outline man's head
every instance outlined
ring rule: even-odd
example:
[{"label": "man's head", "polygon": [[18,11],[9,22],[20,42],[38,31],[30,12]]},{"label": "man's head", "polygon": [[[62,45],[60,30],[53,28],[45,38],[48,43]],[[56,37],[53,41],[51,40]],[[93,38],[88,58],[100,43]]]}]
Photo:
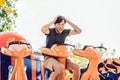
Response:
[{"label": "man's head", "polygon": [[65,29],[64,28],[66,22],[65,18],[62,16],[58,16],[54,24],[54,25],[56,29],[57,34],[58,33],[63,33],[61,32]]}]

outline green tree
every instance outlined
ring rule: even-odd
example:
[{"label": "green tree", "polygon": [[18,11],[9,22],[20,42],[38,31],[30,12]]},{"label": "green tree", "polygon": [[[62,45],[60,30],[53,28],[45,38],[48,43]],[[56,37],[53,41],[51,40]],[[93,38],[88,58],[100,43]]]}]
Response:
[{"label": "green tree", "polygon": [[15,27],[15,19],[17,18],[18,14],[17,13],[16,6],[15,5],[18,0],[0,0],[0,32],[7,31],[13,31]]}]

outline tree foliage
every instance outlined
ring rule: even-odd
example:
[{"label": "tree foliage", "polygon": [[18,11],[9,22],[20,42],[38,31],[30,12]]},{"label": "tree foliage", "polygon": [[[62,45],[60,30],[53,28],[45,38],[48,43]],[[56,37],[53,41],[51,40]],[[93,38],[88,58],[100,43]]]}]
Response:
[{"label": "tree foliage", "polygon": [[6,30],[10,31],[14,30],[15,26],[15,20],[18,15],[17,12],[15,4],[16,4],[17,0],[0,0],[0,32],[4,31],[8,31]]}]

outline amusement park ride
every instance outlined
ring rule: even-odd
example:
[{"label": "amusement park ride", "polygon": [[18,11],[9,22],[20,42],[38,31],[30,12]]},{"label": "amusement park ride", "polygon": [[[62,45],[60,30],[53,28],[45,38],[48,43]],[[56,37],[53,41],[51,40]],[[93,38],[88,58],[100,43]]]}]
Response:
[{"label": "amusement park ride", "polygon": [[[41,59],[36,59],[36,55],[34,51],[32,50],[32,46],[27,41],[24,37],[15,32],[9,31],[7,32],[1,32],[0,35],[0,80],[48,80],[50,74],[46,74],[47,69],[44,68],[44,64],[42,60],[41,62]],[[120,59],[116,58],[112,59],[106,59],[105,61],[101,61],[101,57],[99,53],[99,52],[95,49],[100,47],[89,46],[85,46],[84,49],[76,49],[74,45],[66,44],[56,45],[55,43],[50,49],[48,48],[41,48],[40,51],[41,51],[43,55],[47,55],[56,57],[60,63],[64,64],[65,66],[67,57],[70,55],[66,46],[73,46],[74,48],[72,51],[75,55],[86,58],[89,60],[89,63],[86,69],[80,69],[81,74],[80,76],[80,80],[120,80]],[[4,7],[4,1],[6,0],[1,0],[0,3],[0,8],[6,12],[9,13],[14,13],[14,11]],[[59,80],[66,80],[66,74],[65,69],[62,74],[59,76]],[[38,52],[37,51],[37,55],[39,56],[42,54]],[[83,70],[85,71],[82,71]]]},{"label": "amusement park ride", "polygon": [[[47,73],[46,75],[46,70],[44,67],[44,62],[43,64],[40,60],[36,60],[35,57],[34,50],[33,52],[32,47],[27,41],[27,40],[20,35],[14,32],[1,32],[0,35],[0,64],[1,62],[0,69],[0,80],[48,80],[49,78]],[[71,46],[75,48],[72,51],[75,55],[87,58],[89,61],[89,63],[85,71],[82,73],[81,74],[80,80],[120,80],[120,60],[116,58],[112,60],[110,60],[102,61],[99,52],[95,49],[100,47],[89,46],[85,46],[84,49],[76,49],[74,45],[68,44],[63,44],[59,45],[55,44],[50,49],[48,48],[41,48],[40,51],[45,55],[53,56],[57,58],[59,62],[65,65],[66,63],[66,61],[67,57],[71,54],[69,54],[67,46]],[[66,80],[66,74],[65,69],[62,74],[59,76],[59,80]],[[12,65],[12,69],[10,75],[9,72],[10,72],[8,68],[8,67]],[[105,71],[107,75],[104,75]],[[39,56],[40,53],[36,54]],[[29,58],[26,57],[30,56],[29,57]],[[82,70],[81,68],[80,72]],[[40,64],[39,66],[37,65]],[[26,70],[25,68],[26,66]]]}]

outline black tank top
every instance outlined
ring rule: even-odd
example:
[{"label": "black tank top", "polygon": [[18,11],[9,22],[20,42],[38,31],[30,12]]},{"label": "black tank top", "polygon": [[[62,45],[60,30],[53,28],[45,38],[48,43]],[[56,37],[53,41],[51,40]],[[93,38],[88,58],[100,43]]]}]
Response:
[{"label": "black tank top", "polygon": [[55,30],[55,28],[51,28],[50,30],[49,28],[50,32],[51,33],[47,34],[46,43],[46,47],[49,48],[54,44],[63,44],[64,43],[67,36],[69,35],[70,29],[64,29],[62,33],[58,34]]}]

